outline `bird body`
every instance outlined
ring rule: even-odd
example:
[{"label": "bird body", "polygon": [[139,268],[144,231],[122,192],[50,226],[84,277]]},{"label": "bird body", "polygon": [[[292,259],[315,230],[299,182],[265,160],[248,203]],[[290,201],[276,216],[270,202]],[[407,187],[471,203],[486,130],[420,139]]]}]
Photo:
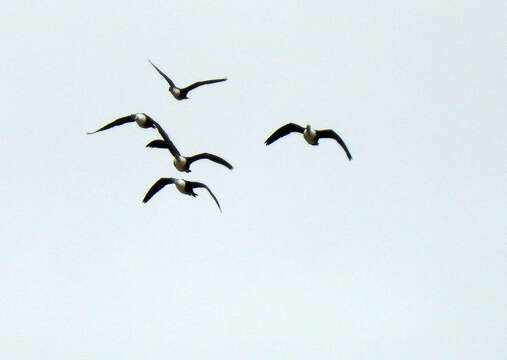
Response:
[{"label": "bird body", "polygon": [[215,79],[200,81],[194,83],[184,88],[180,88],[175,85],[173,81],[148,59],[150,63],[161,76],[166,80],[169,85],[168,89],[175,99],[180,100],[188,99],[187,94],[192,90],[198,87],[203,85],[215,83],[224,81],[228,80],[225,78]]},{"label": "bird body", "polygon": [[142,113],[136,113],[134,117],[136,122],[139,127],[144,128],[148,128],[153,127],[153,120],[149,119],[148,118],[146,114]]},{"label": "bird body", "polygon": [[154,195],[164,187],[169,184],[174,184],[179,192],[183,194],[195,197],[199,194],[194,192],[194,188],[205,188],[209,193],[214,200],[218,207],[221,212],[221,208],[219,202],[215,196],[208,187],[204,184],[199,182],[187,181],[186,180],[173,178],[161,178],[154,183],[148,191],[143,199],[143,203],[147,203]]},{"label": "bird body", "polygon": [[203,159],[207,159],[214,162],[222,165],[232,170],[233,166],[224,159],[213,154],[207,153],[196,154],[196,155],[186,157],[182,156],[163,128],[157,123],[155,123],[155,126],[159,132],[163,139],[154,140],[147,144],[146,147],[155,148],[167,148],[174,158],[173,163],[175,167],[178,171],[185,172],[191,172],[190,165],[195,161]]},{"label": "bird body", "polygon": [[307,126],[304,131],[303,134],[304,139],[306,140],[308,144],[313,145],[318,145],[317,132],[308,125]]},{"label": "bird body", "polygon": [[347,147],[344,142],[341,138],[335,131],[330,129],[320,130],[316,130],[312,129],[310,125],[306,125],[306,127],[303,127],[294,123],[288,123],[278,129],[270,136],[266,139],[265,144],[270,145],[271,144],[280,138],[285,136],[293,132],[298,132],[302,134],[306,142],[311,145],[318,145],[320,138],[331,138],[337,141],[338,144],[342,147],[346,154],[349,160],[352,160],[352,157]]},{"label": "bird body", "polygon": [[190,172],[190,170],[188,168],[187,160],[186,158],[182,156],[179,156],[174,158],[173,163],[176,169],[181,172]]},{"label": "bird body", "polygon": [[169,85],[169,91],[176,99],[181,100],[188,98],[186,96],[183,98],[181,97],[181,93],[180,89],[175,86],[173,86]]},{"label": "bird body", "polygon": [[154,140],[145,146],[149,147],[169,149],[174,158],[173,163],[177,170],[183,172],[191,172],[190,165],[195,161],[203,159],[207,159],[214,162],[222,165],[232,170],[233,166],[225,160],[213,154],[207,153],[196,154],[196,155],[186,157],[182,156],[165,131],[159,124],[145,113],[136,113],[117,119],[93,132],[88,132],[88,134],[93,134],[117,126],[132,122],[136,122],[137,125],[142,128],[156,128],[159,132],[163,139]]},{"label": "bird body", "polygon": [[191,188],[188,188],[187,190],[186,184],[187,184],[184,180],[180,179],[176,179],[175,181],[175,185],[178,190],[181,193],[189,195],[196,196],[196,195]]}]

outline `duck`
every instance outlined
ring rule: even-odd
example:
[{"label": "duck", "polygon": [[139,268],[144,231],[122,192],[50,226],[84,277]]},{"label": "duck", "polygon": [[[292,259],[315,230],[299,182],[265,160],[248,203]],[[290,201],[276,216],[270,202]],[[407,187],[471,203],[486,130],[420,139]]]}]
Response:
[{"label": "duck", "polygon": [[199,188],[205,188],[209,193],[214,200],[218,207],[221,213],[222,210],[219,203],[217,199],[208,186],[204,184],[199,182],[189,181],[181,179],[171,177],[169,178],[161,178],[156,181],[151,187],[148,191],[143,199],[143,203],[147,203],[154,195],[164,187],[169,184],[174,184],[180,193],[196,197],[197,195],[194,191],[194,189]]},{"label": "duck", "polygon": [[200,81],[194,83],[186,87],[182,88],[178,88],[170,78],[160,70],[157,66],[152,63],[150,59],[147,59],[150,63],[161,76],[166,80],[169,85],[169,91],[175,99],[180,100],[188,99],[187,94],[192,90],[200,86],[215,83],[222,82],[228,80],[225,78],[215,79]]},{"label": "duck", "polygon": [[122,125],[128,123],[132,122],[136,122],[139,127],[144,128],[155,128],[156,123],[151,117],[144,113],[134,113],[117,119],[110,123],[92,132],[87,132],[87,134],[92,134],[109,129],[113,127]]},{"label": "duck", "polygon": [[335,131],[330,129],[316,130],[311,128],[308,124],[304,127],[294,123],[289,123],[284,125],[278,129],[271,135],[265,141],[266,146],[271,144],[280,138],[285,136],[293,132],[302,133],[304,138],[308,144],[313,145],[318,145],[319,139],[324,138],[330,138],[336,140],[339,145],[343,148],[349,161],[353,159],[347,147],[344,142],[341,138]]},{"label": "duck", "polygon": [[174,158],[173,163],[176,169],[181,172],[191,172],[190,165],[195,161],[203,159],[207,159],[222,165],[226,167],[231,170],[233,169],[233,166],[228,162],[222,158],[216,155],[208,153],[202,153],[191,156],[186,157],[181,155],[180,153],[163,128],[159,124],[155,122],[154,124],[159,133],[163,139],[157,139],[150,142],[145,147],[154,148],[164,148],[168,149]]}]

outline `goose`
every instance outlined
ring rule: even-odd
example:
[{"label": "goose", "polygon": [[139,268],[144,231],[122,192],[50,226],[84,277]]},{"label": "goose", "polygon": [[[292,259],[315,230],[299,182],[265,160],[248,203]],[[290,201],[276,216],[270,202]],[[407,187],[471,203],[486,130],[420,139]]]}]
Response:
[{"label": "goose", "polygon": [[150,63],[161,76],[168,82],[169,86],[169,91],[175,99],[179,100],[188,99],[187,94],[192,90],[200,86],[220,82],[228,80],[225,78],[216,79],[200,81],[194,83],[184,88],[178,88],[171,79],[160,70],[157,66],[152,63],[150,59],[147,59]]},{"label": "goose", "polygon": [[288,123],[278,129],[270,136],[265,141],[266,146],[271,144],[280,138],[285,136],[290,133],[295,132],[302,133],[304,138],[308,144],[313,145],[318,145],[319,139],[324,138],[328,138],[335,139],[339,145],[343,148],[349,160],[352,160],[352,157],[347,147],[344,142],[341,138],[334,130],[328,129],[320,130],[316,130],[312,129],[310,125],[307,124],[305,128],[301,126],[294,123]]},{"label": "goose", "polygon": [[187,181],[182,179],[178,179],[171,177],[169,178],[161,178],[154,183],[148,191],[143,199],[143,203],[147,203],[154,195],[164,187],[169,184],[175,184],[176,187],[181,193],[195,197],[197,195],[194,191],[195,188],[205,188],[209,193],[214,200],[218,207],[221,212],[220,204],[217,199],[210,189],[204,184],[199,182]]},{"label": "goose", "polygon": [[105,130],[109,129],[113,127],[121,125],[132,122],[136,122],[139,127],[144,128],[155,128],[156,123],[151,117],[144,113],[136,113],[134,114],[128,115],[117,119],[93,132],[87,132],[87,134],[93,134]]},{"label": "goose", "polygon": [[207,159],[222,165],[226,167],[231,170],[234,169],[232,165],[222,158],[221,158],[216,155],[208,153],[202,153],[191,156],[186,157],[182,156],[169,137],[162,127],[158,123],[154,122],[155,126],[159,132],[163,139],[154,140],[147,144],[146,147],[155,148],[164,148],[168,149],[174,158],[173,163],[176,169],[179,171],[188,173],[191,172],[190,165],[195,161],[203,159]]}]

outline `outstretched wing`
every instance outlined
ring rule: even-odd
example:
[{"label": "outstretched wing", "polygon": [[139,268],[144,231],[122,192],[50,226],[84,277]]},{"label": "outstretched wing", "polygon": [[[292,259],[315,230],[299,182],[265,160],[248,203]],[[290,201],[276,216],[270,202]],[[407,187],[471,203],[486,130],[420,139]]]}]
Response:
[{"label": "outstretched wing", "polygon": [[133,115],[129,115],[124,117],[119,118],[108,124],[102,127],[95,131],[91,132],[87,132],[87,134],[93,134],[100,131],[106,130],[113,127],[125,124],[126,123],[133,122],[135,121],[135,117]]},{"label": "outstretched wing", "polygon": [[195,182],[187,181],[187,185],[191,187],[192,189],[201,187],[206,189],[212,197],[216,203],[220,211],[221,211],[221,208],[219,203],[217,199],[210,189],[204,184],[199,182]]},{"label": "outstretched wing", "polygon": [[189,167],[192,162],[202,159],[207,159],[222,165],[232,170],[233,166],[225,160],[213,154],[207,153],[202,153],[193,156],[187,157],[187,162]]},{"label": "outstretched wing", "polygon": [[180,156],[180,153],[172,142],[167,134],[161,126],[156,122],[154,122],[154,124],[166,145],[165,148],[168,148],[172,155],[176,158]]},{"label": "outstretched wing", "polygon": [[344,142],[338,134],[333,130],[329,129],[324,129],[326,130],[317,130],[317,138],[330,138],[335,139],[345,152],[349,160],[352,160],[352,157],[347,147]]},{"label": "outstretched wing", "polygon": [[224,78],[220,78],[222,79],[216,79],[201,81],[196,82],[184,88],[180,89],[183,94],[185,94],[194,89],[200,86],[204,85],[209,84],[226,81],[228,79]]},{"label": "outstretched wing", "polygon": [[150,59],[147,60],[150,62],[150,63],[163,78],[168,82],[171,87],[175,87],[175,85],[171,79],[160,70],[157,66],[152,63]]},{"label": "outstretched wing", "polygon": [[155,148],[160,148],[167,149],[168,147],[164,140],[160,139],[155,139],[157,140],[153,140],[146,145],[146,147]]},{"label": "outstretched wing", "polygon": [[302,133],[304,132],[304,128],[296,124],[292,123],[289,123],[281,127],[272,134],[265,142],[266,145],[269,145],[280,138],[285,136],[289,134],[289,133],[296,132]]},{"label": "outstretched wing", "polygon": [[143,204],[144,203],[148,202],[151,198],[155,194],[165,186],[169,184],[170,184],[174,183],[175,179],[176,178],[161,178],[155,182],[148,191],[145,196],[143,200]]}]

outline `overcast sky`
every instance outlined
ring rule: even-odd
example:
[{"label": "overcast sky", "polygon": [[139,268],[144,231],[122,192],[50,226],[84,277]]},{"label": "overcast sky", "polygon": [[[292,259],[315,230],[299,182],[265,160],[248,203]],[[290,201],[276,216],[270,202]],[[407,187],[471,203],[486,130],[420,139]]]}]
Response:
[{"label": "overcast sky", "polygon": [[[2,115],[0,182],[2,201],[0,208],[0,357],[8,359],[502,359],[506,354],[506,221],[507,147],[505,45],[507,41],[504,1],[225,1],[85,1],[15,1],[3,3],[0,15],[1,66],[0,99]],[[145,112],[160,123],[184,155],[211,151],[234,164],[233,171],[207,161],[194,163],[190,174],[177,172],[167,151],[143,148],[158,133],[129,124],[90,136],[85,134],[117,118],[134,112]],[[328,140],[313,148],[295,133],[267,147],[262,142],[276,129],[287,122],[337,130],[355,158],[350,163],[335,141]],[[183,195],[170,185],[144,204],[140,200],[158,178],[171,176],[207,183],[222,204],[222,214],[202,188],[196,198]],[[168,92],[166,83],[148,62],[148,57],[181,87],[198,80],[226,76],[229,81],[193,90],[188,101],[176,101]]]}]

